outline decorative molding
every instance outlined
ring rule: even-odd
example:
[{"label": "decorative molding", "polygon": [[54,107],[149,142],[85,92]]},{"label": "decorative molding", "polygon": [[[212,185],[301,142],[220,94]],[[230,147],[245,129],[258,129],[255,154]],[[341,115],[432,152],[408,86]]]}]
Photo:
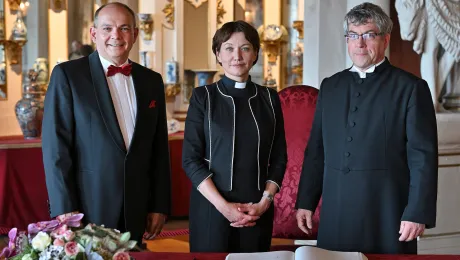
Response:
[{"label": "decorative molding", "polygon": [[187,0],[187,2],[191,3],[195,8],[199,8],[203,3],[207,2],[207,0]]},{"label": "decorative molding", "polygon": [[165,15],[165,19],[163,23],[164,26],[169,29],[174,29],[175,13],[175,9],[174,4],[172,0],[169,0],[169,3],[165,5],[165,6],[162,10],[162,11]]},{"label": "decorative molding", "polygon": [[222,23],[222,20],[224,16],[225,13],[226,15],[226,12],[223,5],[222,0],[217,0],[217,23],[218,25]]}]

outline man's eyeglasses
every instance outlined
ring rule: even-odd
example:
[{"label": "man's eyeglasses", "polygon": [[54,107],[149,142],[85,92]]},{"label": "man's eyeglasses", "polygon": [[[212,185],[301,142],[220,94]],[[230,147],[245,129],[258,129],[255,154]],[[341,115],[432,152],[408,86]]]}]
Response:
[{"label": "man's eyeglasses", "polygon": [[348,42],[349,40],[354,41],[358,40],[361,36],[362,37],[364,41],[373,40],[378,36],[386,34],[384,33],[376,33],[368,32],[370,33],[359,34],[353,33],[349,33],[345,35],[345,39],[346,38]]}]

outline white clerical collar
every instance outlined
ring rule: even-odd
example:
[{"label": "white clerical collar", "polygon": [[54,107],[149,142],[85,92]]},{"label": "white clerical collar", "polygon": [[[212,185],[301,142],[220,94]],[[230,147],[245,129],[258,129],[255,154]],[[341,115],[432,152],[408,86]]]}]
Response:
[{"label": "white clerical collar", "polygon": [[[118,66],[111,62],[106,59],[99,54],[98,57],[99,55],[100,60],[104,70],[105,74],[107,74],[108,68],[111,65],[115,66],[119,67]],[[127,60],[121,65],[121,66],[125,65],[129,63],[127,58]]]},{"label": "white clerical collar", "polygon": [[235,88],[240,89],[244,89],[246,87],[246,83],[248,82],[235,82]]},{"label": "white clerical collar", "polygon": [[383,60],[378,63],[373,65],[366,70],[364,72],[359,69],[358,69],[354,64],[350,70],[352,72],[357,72],[359,74],[360,78],[366,78],[366,73],[372,73],[374,72],[376,67],[383,63],[385,61],[385,57]]}]

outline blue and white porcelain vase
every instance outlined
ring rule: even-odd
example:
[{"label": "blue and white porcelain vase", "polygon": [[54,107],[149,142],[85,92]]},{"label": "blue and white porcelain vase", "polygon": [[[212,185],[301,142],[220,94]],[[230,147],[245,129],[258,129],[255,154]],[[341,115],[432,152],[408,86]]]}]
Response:
[{"label": "blue and white porcelain vase", "polygon": [[205,69],[199,69],[197,70],[193,70],[196,74],[197,80],[198,78],[198,82],[197,86],[203,86],[212,84],[215,75],[218,71],[219,70]]},{"label": "blue and white porcelain vase", "polygon": [[2,46],[0,46],[0,85],[5,85],[6,83],[6,69],[5,54],[4,47]]},{"label": "blue and white porcelain vase", "polygon": [[170,61],[166,62],[166,84],[177,84],[179,81],[178,62],[174,60],[174,58]]},{"label": "blue and white porcelain vase", "polygon": [[14,23],[12,31],[12,39],[15,41],[26,41],[27,39],[27,30],[26,26],[22,17],[22,12],[20,11],[18,11],[16,20]]},{"label": "blue and white porcelain vase", "polygon": [[0,40],[5,40],[5,30],[4,15],[4,11],[0,11]]},{"label": "blue and white porcelain vase", "polygon": [[42,90],[40,85],[36,81],[39,74],[33,70],[30,70],[26,82],[23,86],[23,97],[16,104],[15,108],[16,116],[25,139],[32,139],[41,137],[41,131],[44,107],[44,103],[42,97]]},{"label": "blue and white porcelain vase", "polygon": [[192,94],[193,89],[195,86],[195,72],[191,70],[184,70],[184,78],[182,86],[183,99],[184,103],[188,104]]},{"label": "blue and white porcelain vase", "polygon": [[36,83],[40,85],[44,85],[48,84],[49,72],[48,67],[48,63],[46,58],[37,58],[35,61],[34,65],[33,63],[33,68],[38,74],[37,78]]}]

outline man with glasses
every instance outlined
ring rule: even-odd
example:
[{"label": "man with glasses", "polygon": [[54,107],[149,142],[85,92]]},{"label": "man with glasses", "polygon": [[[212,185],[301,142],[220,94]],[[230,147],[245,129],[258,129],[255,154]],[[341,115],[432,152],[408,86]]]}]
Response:
[{"label": "man with glasses", "polygon": [[306,233],[310,233],[312,228],[312,216],[322,196],[322,203],[318,238],[318,247],[340,251],[359,251],[367,253],[417,254],[417,237],[421,235],[425,228],[434,228],[436,221],[437,185],[438,165],[437,132],[435,112],[427,83],[423,80],[390,64],[384,53],[389,44],[392,22],[380,7],[369,3],[363,3],[351,9],[344,19],[345,36],[353,66],[322,81],[310,137],[305,154],[296,207],[298,226]]}]

